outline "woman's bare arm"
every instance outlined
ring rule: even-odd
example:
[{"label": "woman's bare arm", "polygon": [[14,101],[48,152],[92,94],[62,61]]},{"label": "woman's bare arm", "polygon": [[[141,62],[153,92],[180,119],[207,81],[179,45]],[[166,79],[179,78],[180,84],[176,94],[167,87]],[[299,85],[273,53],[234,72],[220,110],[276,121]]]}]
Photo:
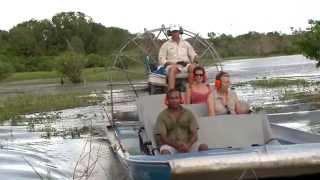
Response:
[{"label": "woman's bare arm", "polygon": [[208,116],[215,116],[215,104],[213,95],[212,91],[211,91],[208,96],[207,99],[208,112]]}]

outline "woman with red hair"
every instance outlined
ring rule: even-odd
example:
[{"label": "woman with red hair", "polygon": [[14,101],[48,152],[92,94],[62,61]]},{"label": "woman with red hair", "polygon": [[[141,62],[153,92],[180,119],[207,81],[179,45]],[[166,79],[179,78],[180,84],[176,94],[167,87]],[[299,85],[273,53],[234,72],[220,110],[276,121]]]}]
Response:
[{"label": "woman with red hair", "polygon": [[198,66],[194,68],[193,73],[193,81],[189,86],[186,91],[186,104],[191,104],[206,103],[208,107],[208,114],[209,116],[213,116],[215,115],[214,106],[214,100],[211,87],[207,84],[207,78],[206,73],[203,67]]}]

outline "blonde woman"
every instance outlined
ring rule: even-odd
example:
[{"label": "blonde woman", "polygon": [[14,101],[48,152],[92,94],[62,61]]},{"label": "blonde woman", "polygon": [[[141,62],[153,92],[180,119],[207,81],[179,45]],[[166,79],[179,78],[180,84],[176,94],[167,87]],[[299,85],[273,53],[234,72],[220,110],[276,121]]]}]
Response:
[{"label": "blonde woman", "polygon": [[236,110],[236,106],[239,102],[236,92],[230,89],[230,84],[231,84],[230,80],[230,76],[227,72],[221,71],[216,75],[215,85],[213,88],[213,93],[215,105],[215,111],[217,115],[226,114],[237,114]]}]

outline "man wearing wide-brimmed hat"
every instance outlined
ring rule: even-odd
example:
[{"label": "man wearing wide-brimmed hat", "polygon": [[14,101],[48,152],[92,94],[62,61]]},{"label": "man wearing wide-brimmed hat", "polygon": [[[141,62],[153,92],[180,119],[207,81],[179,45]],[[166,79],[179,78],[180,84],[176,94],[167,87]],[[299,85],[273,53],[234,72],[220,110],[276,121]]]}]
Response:
[{"label": "man wearing wide-brimmed hat", "polygon": [[193,64],[197,55],[192,46],[186,41],[181,38],[180,35],[183,34],[183,30],[180,26],[180,28],[176,27],[172,27],[169,31],[168,29],[168,35],[172,37],[170,39],[162,45],[159,51],[159,62],[160,64],[165,66],[167,75],[168,77],[168,89],[172,89],[176,87],[175,86],[176,75],[181,72],[188,73],[188,81],[191,81],[192,71],[195,66],[194,64]]}]

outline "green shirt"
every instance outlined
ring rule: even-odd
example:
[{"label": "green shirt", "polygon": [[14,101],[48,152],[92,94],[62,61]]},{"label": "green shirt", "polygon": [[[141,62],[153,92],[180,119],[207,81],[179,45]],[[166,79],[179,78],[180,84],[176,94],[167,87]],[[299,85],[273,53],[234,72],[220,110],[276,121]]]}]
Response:
[{"label": "green shirt", "polygon": [[172,118],[169,114],[169,110],[167,109],[163,110],[158,116],[157,121],[155,127],[156,132],[161,134],[159,135],[163,136],[168,137],[170,141],[175,142],[178,144],[181,143],[189,143],[191,139],[192,135],[192,131],[196,131],[198,129],[198,125],[196,120],[193,114],[190,110],[183,108],[182,111],[183,111],[179,119],[172,119]]}]

